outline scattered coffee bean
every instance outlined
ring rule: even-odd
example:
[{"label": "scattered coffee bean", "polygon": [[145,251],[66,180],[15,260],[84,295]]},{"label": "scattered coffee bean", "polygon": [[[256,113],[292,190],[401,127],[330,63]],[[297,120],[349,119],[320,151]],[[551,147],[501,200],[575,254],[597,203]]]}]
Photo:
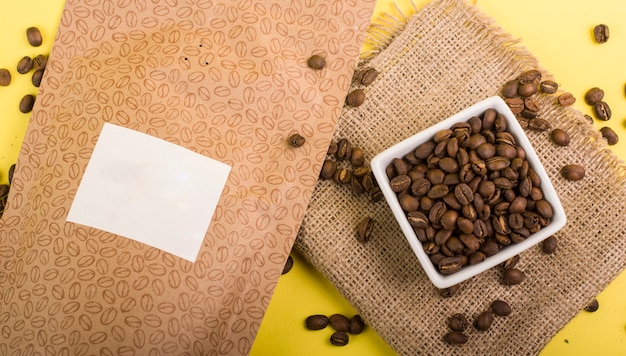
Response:
[{"label": "scattered coffee bean", "polygon": [[612,114],[612,112],[608,104],[604,101],[601,101],[596,103],[593,107],[594,112],[596,116],[599,120],[606,121],[607,121],[611,118]]},{"label": "scattered coffee bean", "polygon": [[283,268],[283,270],[281,274],[283,275],[289,272],[293,267],[294,261],[292,256],[290,255],[289,255]]},{"label": "scattered coffee bean", "polygon": [[350,328],[349,333],[354,335],[361,334],[364,330],[366,326],[365,322],[363,320],[359,314],[353,316],[350,320]]},{"label": "scattered coffee bean", "polygon": [[607,141],[608,145],[614,145],[618,143],[619,139],[618,135],[617,134],[612,128],[608,127],[601,127],[600,131],[602,135]]},{"label": "scattered coffee bean", "polygon": [[329,324],[329,320],[327,316],[318,314],[316,315],[312,315],[306,318],[305,323],[306,328],[310,330],[319,330],[323,329]]},{"label": "scattered coffee bean", "polygon": [[320,70],[324,68],[326,63],[325,62],[325,58],[320,55],[313,55],[308,59],[307,64],[310,68],[316,70]]},{"label": "scattered coffee bean", "polygon": [[511,314],[512,310],[511,306],[507,303],[501,300],[496,300],[491,303],[490,308],[493,313],[494,314],[498,316],[507,316]]},{"label": "scattered coffee bean", "polygon": [[6,86],[10,85],[12,77],[11,78],[11,74],[8,69],[3,68],[1,69],[0,70],[0,86]]},{"label": "scattered coffee bean", "polygon": [[357,107],[363,104],[365,100],[365,94],[363,90],[361,89],[355,89],[347,95],[346,100],[346,104],[349,106],[353,107]]},{"label": "scattered coffee bean", "polygon": [[578,181],[584,178],[585,176],[585,169],[583,166],[575,164],[567,164],[569,165],[565,165],[561,170],[561,173],[562,177],[568,180],[573,181]]},{"label": "scattered coffee bean", "polygon": [[364,153],[362,149],[358,147],[353,147],[352,150],[350,157],[350,162],[352,166],[352,167],[356,168],[357,167],[363,166],[365,162]]},{"label": "scattered coffee bean", "polygon": [[12,164],[9,169],[8,176],[8,178],[9,184],[12,184],[14,173],[16,166],[16,164]]},{"label": "scattered coffee bean", "polygon": [[464,333],[456,331],[453,331],[448,333],[443,336],[443,340],[449,344],[454,345],[461,345],[467,343],[468,339],[466,335]]},{"label": "scattered coffee bean", "polygon": [[45,69],[47,65],[48,60],[48,56],[41,54],[33,58],[33,67],[35,70],[38,69]]},{"label": "scattered coffee bean", "polygon": [[337,163],[334,161],[330,159],[326,159],[323,163],[322,168],[320,172],[320,178],[325,180],[333,178],[337,170]]},{"label": "scattered coffee bean", "polygon": [[460,289],[460,284],[456,284],[456,285],[451,286],[440,290],[440,293],[441,297],[446,298],[450,298],[456,294]]},{"label": "scattered coffee bean", "polygon": [[43,40],[42,35],[40,31],[37,27],[29,27],[26,31],[27,39],[29,44],[34,47],[38,47],[42,44]]},{"label": "scattered coffee bean", "polygon": [[292,134],[288,139],[288,142],[290,146],[295,147],[300,147],[305,144],[306,138],[297,133],[294,133],[296,134]]},{"label": "scattered coffee bean", "polygon": [[570,137],[568,133],[565,130],[556,128],[552,130],[550,135],[551,139],[556,145],[561,146],[566,146],[568,145],[570,141]]},{"label": "scattered coffee bean", "polygon": [[585,102],[590,105],[594,105],[599,102],[603,100],[604,96],[604,91],[601,89],[597,87],[593,87],[587,91],[584,98],[585,98]]},{"label": "scattered coffee bean", "polygon": [[25,74],[29,72],[33,67],[33,62],[30,56],[25,56],[21,58],[17,65],[17,72],[21,74]]},{"label": "scattered coffee bean", "polygon": [[605,43],[608,41],[609,37],[609,29],[607,25],[603,24],[599,24],[594,27],[594,31],[593,32],[595,41],[600,44]]},{"label": "scattered coffee bean", "polygon": [[369,85],[373,83],[377,77],[379,73],[376,69],[369,67],[357,72],[356,77],[359,82],[363,85]]},{"label": "scattered coffee bean", "polygon": [[551,80],[545,80],[540,83],[540,90],[545,93],[548,94],[553,94],[557,92],[559,87],[557,83]]},{"label": "scattered coffee bean", "polygon": [[33,95],[27,94],[21,100],[19,104],[19,108],[20,112],[24,113],[28,113],[31,112],[35,102],[35,98]]},{"label": "scattered coffee bean", "polygon": [[557,248],[558,244],[558,239],[554,236],[549,236],[549,237],[542,241],[542,245],[541,248],[543,252],[547,254],[551,254],[555,252]]},{"label": "scattered coffee bean", "polygon": [[534,118],[528,121],[528,128],[537,131],[546,131],[551,129],[551,125],[550,122],[544,119],[540,118]]},{"label": "scattered coffee bean", "polygon": [[0,199],[3,198],[4,198],[8,195],[10,188],[11,187],[7,184],[1,184],[0,187]]},{"label": "scattered coffee bean", "polygon": [[502,284],[507,285],[516,285],[521,283],[525,279],[525,275],[524,272],[516,268],[510,268],[506,270],[505,270],[502,275]]},{"label": "scattered coffee bean", "polygon": [[482,331],[487,331],[491,326],[494,320],[493,315],[490,311],[485,311],[480,314],[477,317],[474,322],[474,325],[477,330]]},{"label": "scattered coffee bean", "polygon": [[596,312],[599,308],[599,304],[598,300],[594,298],[587,306],[585,306],[584,310],[588,312]]},{"label": "scattered coffee bean", "polygon": [[329,317],[329,324],[334,330],[348,332],[350,329],[350,323],[351,323],[350,319],[345,316],[341,314],[334,314]]},{"label": "scattered coffee bean", "polygon": [[31,83],[32,81],[33,86],[38,87],[40,86],[43,76],[44,72],[44,69],[40,68],[33,73],[33,74],[31,78]]},{"label": "scattered coffee bean", "polygon": [[465,331],[469,325],[469,322],[465,316],[465,315],[459,313],[453,315],[449,318],[448,319],[448,325],[450,329],[450,330],[454,331],[461,332]]},{"label": "scattered coffee bean", "polygon": [[372,218],[368,217],[365,217],[359,224],[357,228],[357,240],[360,242],[367,242],[371,240],[373,231],[374,229],[375,222]]},{"label": "scattered coffee bean", "polygon": [[564,107],[573,105],[576,101],[576,98],[570,93],[564,93],[560,95],[559,95],[557,99],[559,104]]},{"label": "scattered coffee bean", "polygon": [[330,339],[330,343],[333,345],[338,346],[344,346],[348,344],[349,340],[349,336],[347,332],[341,331],[336,331],[331,335]]}]

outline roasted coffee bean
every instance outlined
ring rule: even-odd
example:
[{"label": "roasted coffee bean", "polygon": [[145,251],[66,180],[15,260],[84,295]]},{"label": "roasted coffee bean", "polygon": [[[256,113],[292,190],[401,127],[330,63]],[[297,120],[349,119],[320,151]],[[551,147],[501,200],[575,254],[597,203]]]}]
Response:
[{"label": "roasted coffee bean", "polygon": [[365,322],[363,320],[359,314],[353,316],[350,320],[350,328],[349,333],[352,334],[356,335],[357,334],[361,334],[364,330],[366,326]]},{"label": "roasted coffee bean", "polygon": [[431,187],[427,194],[428,197],[432,199],[438,199],[442,198],[446,195],[447,195],[449,191],[449,187],[447,185],[441,184],[436,184]]},{"label": "roasted coffee bean", "polygon": [[368,191],[368,193],[369,199],[373,202],[377,202],[382,200],[384,196],[380,188],[379,187],[375,187]]},{"label": "roasted coffee bean", "polygon": [[373,83],[377,77],[378,77],[379,73],[376,69],[368,67],[358,72],[356,75],[357,80],[363,85],[369,85]]},{"label": "roasted coffee bean", "polygon": [[37,27],[31,27],[27,28],[26,33],[27,39],[29,44],[34,47],[38,47],[42,44],[43,40],[42,35],[40,31]]},{"label": "roasted coffee bean", "polygon": [[453,345],[461,345],[467,343],[468,339],[468,337],[463,333],[461,332],[453,331],[448,333],[443,336],[443,340],[447,343]]},{"label": "roasted coffee bean", "polygon": [[480,314],[477,317],[474,322],[474,325],[477,330],[482,331],[487,331],[491,326],[494,320],[493,315],[490,311],[485,311]]},{"label": "roasted coffee bean", "polygon": [[594,27],[593,35],[596,42],[601,44],[607,42],[609,38],[609,29],[607,25],[603,24],[599,24]]},{"label": "roasted coffee bean", "polygon": [[348,332],[350,329],[350,319],[347,317],[341,314],[334,314],[329,317],[329,324],[334,330],[339,331]]},{"label": "roasted coffee bean", "polygon": [[529,97],[535,94],[536,94],[538,89],[537,84],[530,82],[528,83],[520,84],[518,91],[518,94],[524,98]]},{"label": "roasted coffee bean", "polygon": [[305,327],[309,330],[320,330],[325,328],[329,325],[329,320],[327,316],[323,315],[312,315],[308,317],[307,317],[305,321]]},{"label": "roasted coffee bean", "polygon": [[341,184],[347,184],[351,182],[352,175],[350,170],[346,168],[338,168],[335,173],[333,179],[336,183]]},{"label": "roasted coffee bean", "polygon": [[545,80],[540,83],[540,90],[543,92],[547,94],[552,94],[556,93],[559,87],[557,83],[551,80]]},{"label": "roasted coffee bean", "polygon": [[338,143],[335,141],[331,141],[331,143],[330,143],[327,151],[327,155],[335,155],[337,151],[338,147]]},{"label": "roasted coffee bean", "polygon": [[403,192],[409,189],[409,188],[411,184],[411,180],[409,176],[407,175],[400,175],[395,177],[391,180],[389,184],[392,190],[393,191],[397,193]]},{"label": "roasted coffee bean", "polygon": [[4,68],[0,69],[0,86],[6,86],[10,85],[12,77],[10,71]]},{"label": "roasted coffee bean", "polygon": [[349,93],[346,98],[346,104],[349,106],[353,107],[357,107],[363,104],[365,100],[365,92],[361,89],[355,89]]},{"label": "roasted coffee bean", "polygon": [[567,164],[569,165],[565,165],[561,170],[561,173],[562,177],[568,180],[573,181],[577,181],[583,179],[585,176],[585,169],[583,166],[575,164]]},{"label": "roasted coffee bean", "polygon": [[320,55],[317,54],[312,56],[307,60],[307,64],[309,68],[317,70],[320,70],[324,68],[326,63],[324,57]]},{"label": "roasted coffee bean", "polygon": [[553,216],[553,210],[551,204],[545,200],[537,200],[535,204],[535,208],[538,214],[546,218],[552,218]]},{"label": "roasted coffee bean", "polygon": [[517,97],[513,97],[511,98],[506,98],[505,101],[512,113],[516,115],[522,113],[525,107],[523,98]]},{"label": "roasted coffee bean", "polygon": [[361,179],[366,175],[371,172],[370,168],[368,166],[362,165],[361,166],[355,167],[352,172],[354,177]]},{"label": "roasted coffee bean", "polygon": [[292,256],[290,255],[289,255],[283,268],[283,270],[281,274],[283,274],[283,275],[289,272],[293,267],[294,261]]},{"label": "roasted coffee bean", "polygon": [[409,167],[406,162],[402,159],[398,158],[394,158],[392,161],[391,165],[396,175],[407,175],[408,173]]},{"label": "roasted coffee bean", "polygon": [[502,96],[505,98],[513,98],[517,97],[518,93],[519,85],[519,81],[518,79],[514,79],[509,81],[505,83],[502,89]]},{"label": "roasted coffee bean", "polygon": [[451,231],[455,229],[456,227],[456,223],[459,217],[459,214],[457,210],[453,210],[451,209],[449,210],[448,210],[441,216],[440,223],[443,229]]},{"label": "roasted coffee bean", "polygon": [[501,300],[495,300],[491,303],[490,308],[492,312],[492,313],[498,316],[507,316],[511,314],[512,310],[511,306],[507,303]]},{"label": "roasted coffee bean", "polygon": [[20,60],[17,65],[17,72],[21,74],[25,74],[29,72],[33,67],[33,62],[30,56],[25,56],[20,59]]},{"label": "roasted coffee bean", "polygon": [[473,251],[469,256],[469,264],[472,265],[478,264],[482,262],[486,259],[486,255],[483,252],[479,251]]},{"label": "roasted coffee bean", "polygon": [[338,143],[337,144],[337,151],[335,152],[335,156],[338,161],[343,161],[350,158],[350,157],[352,150],[352,145],[349,140],[345,139],[340,139]]},{"label": "roasted coffee bean", "polygon": [[320,178],[325,180],[333,178],[337,170],[337,164],[334,160],[328,159],[326,159],[323,163],[322,168],[320,172]]},{"label": "roasted coffee bean", "polygon": [[537,86],[541,82],[542,76],[542,75],[540,71],[535,69],[531,69],[524,72],[520,74],[519,79],[520,83],[523,84],[527,83],[531,83]]},{"label": "roasted coffee bean", "polygon": [[44,72],[44,69],[40,68],[33,73],[33,74],[31,78],[31,83],[32,81],[33,86],[38,87],[40,86],[43,76]]},{"label": "roasted coffee bean", "polygon": [[365,217],[360,222],[357,227],[357,240],[360,242],[367,242],[371,240],[375,224],[375,220],[369,217]]},{"label": "roasted coffee bean", "polygon": [[553,129],[550,134],[551,139],[556,145],[561,146],[566,146],[568,145],[570,141],[570,137],[568,133],[564,130],[557,128],[558,129]]},{"label": "roasted coffee bean", "polygon": [[588,312],[596,312],[599,308],[599,303],[597,299],[595,297],[592,301],[587,304],[588,305],[584,307],[584,310]]},{"label": "roasted coffee bean", "polygon": [[290,146],[295,147],[301,147],[306,141],[305,137],[304,137],[297,133],[293,133],[288,139],[288,142]]},{"label": "roasted coffee bean", "polygon": [[551,254],[555,252],[557,248],[558,244],[558,241],[556,237],[552,235],[542,241],[542,245],[541,248],[543,252],[547,254]]},{"label": "roasted coffee bean", "polygon": [[507,285],[516,285],[522,283],[525,278],[525,273],[522,271],[516,268],[509,268],[504,271],[502,275],[502,284]]},{"label": "roasted coffee bean", "polygon": [[600,131],[602,135],[607,141],[608,145],[614,145],[618,143],[619,139],[618,135],[617,134],[614,130],[609,127],[601,127]]},{"label": "roasted coffee bean", "polygon": [[409,194],[403,194],[397,198],[401,207],[405,212],[408,212],[415,211],[419,209],[419,199]]},{"label": "roasted coffee bean", "polygon": [[336,331],[331,335],[330,339],[330,343],[335,346],[344,346],[348,344],[349,342],[349,336],[347,332],[341,331]]},{"label": "roasted coffee bean", "polygon": [[32,59],[33,63],[33,67],[35,70],[40,69],[45,69],[47,65],[48,60],[48,56],[41,54],[38,55]]},{"label": "roasted coffee bean", "polygon": [[408,212],[407,218],[409,222],[409,224],[415,228],[419,228],[424,229],[428,227],[429,222],[427,216],[425,215],[421,212],[418,211]]},{"label": "roasted coffee bean", "polygon": [[501,264],[502,269],[505,270],[513,268],[516,266],[520,259],[519,255],[515,255],[507,260]]},{"label": "roasted coffee bean", "polygon": [[353,167],[358,167],[363,166],[365,162],[364,153],[361,148],[357,147],[353,147],[352,150],[350,157],[350,162]]},{"label": "roasted coffee bean", "polygon": [[603,100],[604,96],[604,91],[601,89],[597,87],[593,87],[587,91],[584,97],[586,103],[590,105],[594,105],[599,102]]},{"label": "roasted coffee bean", "polygon": [[469,321],[467,319],[464,314],[458,313],[457,313],[448,318],[448,327],[453,331],[462,332],[466,330],[469,325]]},{"label": "roasted coffee bean", "polygon": [[9,184],[12,184],[14,174],[16,166],[16,164],[12,164],[9,169],[8,174],[8,178]]},{"label": "roasted coffee bean", "polygon": [[559,104],[564,107],[573,105],[576,101],[576,98],[570,93],[564,93],[560,95],[559,95],[557,99]]},{"label": "roasted coffee bean", "polygon": [[453,257],[447,257],[441,260],[438,265],[439,270],[442,274],[447,275],[452,274],[460,270],[462,266],[462,261],[460,257],[459,256],[455,256]]},{"label": "roasted coffee bean", "polygon": [[593,109],[595,114],[598,119],[603,121],[607,121],[611,118],[612,114],[612,112],[608,104],[604,101],[601,101],[594,104]]},{"label": "roasted coffee bean", "polygon": [[446,298],[450,298],[455,295],[457,294],[460,289],[461,284],[457,284],[440,290],[440,293],[441,297]]},{"label": "roasted coffee bean", "polygon": [[415,149],[414,154],[418,159],[425,159],[429,157],[433,152],[437,144],[433,141],[427,141],[421,144]]},{"label": "roasted coffee bean", "polygon": [[35,102],[35,97],[30,94],[26,94],[21,100],[19,104],[19,108],[20,112],[24,113],[28,113],[31,112]]},{"label": "roasted coffee bean", "polygon": [[539,131],[546,131],[551,129],[551,125],[550,122],[544,119],[540,118],[536,118],[529,120],[529,124],[528,128],[532,130]]}]

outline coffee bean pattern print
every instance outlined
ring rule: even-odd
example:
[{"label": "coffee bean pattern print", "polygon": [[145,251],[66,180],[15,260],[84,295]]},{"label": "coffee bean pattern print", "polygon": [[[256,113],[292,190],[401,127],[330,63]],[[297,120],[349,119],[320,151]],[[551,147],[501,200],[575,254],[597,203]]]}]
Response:
[{"label": "coffee bean pattern print", "polygon": [[[352,77],[375,1],[312,0],[278,1],[170,0],[166,1],[124,0],[67,1],[18,162],[7,210],[0,223],[0,354],[12,354],[18,349],[24,354],[86,355],[95,354],[146,355],[190,354],[197,355],[248,354],[290,250],[317,179]],[[65,219],[101,129],[105,121],[160,138],[233,166],[195,264],[146,245]],[[307,67],[307,59],[315,54],[323,55],[327,65],[318,71]],[[286,139],[296,132],[307,139],[300,148],[289,146]]]}]

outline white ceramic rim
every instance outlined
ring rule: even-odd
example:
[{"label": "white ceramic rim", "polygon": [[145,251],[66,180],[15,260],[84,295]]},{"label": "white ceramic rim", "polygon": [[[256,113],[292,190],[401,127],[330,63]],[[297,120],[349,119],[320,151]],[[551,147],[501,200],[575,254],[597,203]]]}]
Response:
[{"label": "white ceramic rim", "polygon": [[[516,118],[506,103],[499,96],[493,96],[477,103],[442,121],[406,139],[378,154],[371,160],[371,168],[386,200],[412,249],[430,280],[438,288],[443,289],[460,283],[487,270],[532,247],[561,229],[566,223],[566,216],[559,198],[539,158]],[[532,167],[541,179],[541,188],[545,198],[552,206],[554,214],[550,224],[530,236],[521,243],[511,244],[479,264],[466,266],[456,273],[449,275],[441,274],[429,259],[399,204],[396,194],[391,190],[386,173],[386,168],[395,157],[399,158],[412,151],[420,144],[432,138],[435,133],[443,129],[447,129],[457,122],[466,121],[473,116],[481,116],[488,108],[493,108],[505,117],[507,124],[507,129],[515,138],[517,142],[526,152],[527,159]]]}]

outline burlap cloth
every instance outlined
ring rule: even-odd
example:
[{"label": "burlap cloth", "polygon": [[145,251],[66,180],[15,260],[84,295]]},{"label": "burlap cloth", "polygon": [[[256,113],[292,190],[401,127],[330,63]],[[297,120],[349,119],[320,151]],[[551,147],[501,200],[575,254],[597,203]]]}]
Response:
[{"label": "burlap cloth", "polygon": [[[497,267],[465,282],[457,295],[449,299],[442,298],[423,272],[385,202],[371,203],[366,197],[353,195],[348,189],[328,181],[319,181],[294,246],[330,280],[392,348],[402,355],[430,354],[517,355],[538,353],[554,335],[619,273],[626,267],[626,171],[579,112],[555,105],[555,96],[540,97],[542,104],[542,117],[571,134],[569,147],[558,147],[549,140],[547,132],[527,132],[554,185],[566,211],[568,223],[557,235],[560,245],[555,255],[544,255],[537,246],[523,253],[519,265],[528,277],[521,285],[506,287],[499,283],[500,271]],[[497,95],[502,85],[525,70],[539,67],[538,61],[491,20],[474,7],[460,0],[443,0],[430,3],[403,24],[389,20],[392,30],[376,29],[374,35],[381,51],[361,64],[373,66],[382,73],[366,91],[366,101],[361,107],[344,109],[336,130],[335,138],[347,138],[364,150],[368,159],[389,146],[488,96]],[[497,297],[512,304],[513,313],[505,318],[497,318],[489,331],[480,333],[471,327],[467,344],[455,347],[445,344],[441,338],[447,331],[446,318],[455,313],[463,313],[471,320]],[[365,245],[356,241],[355,226],[365,216],[372,216],[377,222],[374,239]],[[566,181],[558,174],[561,167],[569,162],[586,166],[587,178],[577,182]]]}]

